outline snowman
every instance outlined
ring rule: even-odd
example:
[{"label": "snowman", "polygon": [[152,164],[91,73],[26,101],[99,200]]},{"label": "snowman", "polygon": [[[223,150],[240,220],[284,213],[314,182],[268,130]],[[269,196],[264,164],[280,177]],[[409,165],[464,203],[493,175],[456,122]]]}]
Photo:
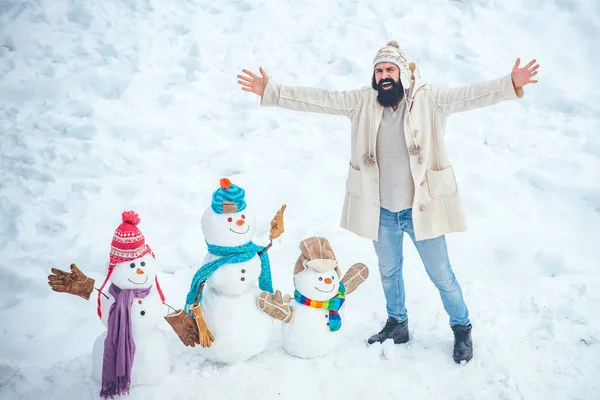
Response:
[{"label": "snowman", "polygon": [[[122,223],[115,229],[110,249],[107,275],[98,291],[97,308],[98,315],[107,329],[96,338],[93,348],[92,374],[101,384],[100,397],[107,398],[129,394],[130,387],[156,383],[170,373],[170,359],[165,334],[157,327],[162,319],[162,307],[164,296],[158,282],[156,262],[151,248],[146,244],[144,235],[137,226],[140,221],[138,214],[133,211],[122,212]],[[94,279],[87,277],[76,265],[71,264],[71,273],[52,268],[53,275],[48,276],[49,283],[54,291],[73,294],[88,300],[94,288]]]},{"label": "snowman", "polygon": [[293,274],[295,290],[293,300],[287,295],[283,298],[279,290],[274,294],[264,292],[259,295],[258,305],[265,313],[276,319],[283,321],[282,332],[284,349],[290,354],[299,358],[313,358],[323,356],[336,349],[340,338],[346,296],[352,292],[368,278],[369,270],[363,263],[355,263],[342,277],[333,251],[327,239],[320,237],[311,237],[300,242],[301,253],[296,262]]},{"label": "snowman", "polygon": [[272,319],[258,308],[257,303],[258,296],[262,290],[273,293],[269,260],[267,252],[273,240],[283,232],[283,217],[284,205],[271,222],[271,243],[266,247],[256,245],[252,241],[256,228],[256,217],[246,203],[244,189],[231,183],[230,179],[224,178],[220,180],[220,187],[213,193],[211,206],[207,208],[202,217],[201,224],[208,250],[202,265],[194,275],[186,301],[185,311],[196,320],[200,338],[199,353],[211,361],[226,364],[242,362],[262,352],[267,346],[274,324]]}]

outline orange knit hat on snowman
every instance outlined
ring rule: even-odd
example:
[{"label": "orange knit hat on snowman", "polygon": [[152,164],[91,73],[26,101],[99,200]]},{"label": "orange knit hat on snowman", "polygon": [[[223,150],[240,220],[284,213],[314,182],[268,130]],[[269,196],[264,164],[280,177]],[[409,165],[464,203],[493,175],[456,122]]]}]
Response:
[{"label": "orange knit hat on snowman", "polygon": [[[145,237],[137,226],[140,221],[139,215],[134,211],[126,211],[122,213],[122,222],[117,228],[114,233],[110,249],[108,271],[107,275],[99,290],[97,303],[98,305],[97,311],[100,318],[102,316],[100,298],[102,291],[109,279],[117,264],[138,259],[147,254],[151,254],[154,259],[155,257],[150,247],[145,241]],[[162,302],[166,300],[158,282],[157,276],[155,276],[156,287]]]}]

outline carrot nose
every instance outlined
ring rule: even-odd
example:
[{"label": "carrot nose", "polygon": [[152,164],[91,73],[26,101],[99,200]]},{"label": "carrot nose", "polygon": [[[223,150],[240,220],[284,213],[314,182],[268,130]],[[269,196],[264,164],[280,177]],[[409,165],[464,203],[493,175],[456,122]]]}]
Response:
[{"label": "carrot nose", "polygon": [[140,275],[143,274],[144,274],[144,272],[141,268],[137,268],[136,273]]},{"label": "carrot nose", "polygon": [[243,219],[239,219],[236,221],[236,225],[240,226],[244,225],[245,221]]},{"label": "carrot nose", "polygon": [[332,279],[330,278],[325,278],[324,281],[326,284],[330,284],[332,283]]}]

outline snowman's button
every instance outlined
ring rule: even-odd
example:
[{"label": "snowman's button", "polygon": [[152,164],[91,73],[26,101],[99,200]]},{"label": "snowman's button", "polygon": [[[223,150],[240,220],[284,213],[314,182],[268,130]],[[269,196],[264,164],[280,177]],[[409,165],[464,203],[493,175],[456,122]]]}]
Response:
[{"label": "snowman's button", "polygon": [[241,277],[241,281],[245,281],[245,277]]},{"label": "snowman's button", "polygon": [[145,311],[141,311],[140,313],[143,317],[145,315]]},{"label": "snowman's button", "polygon": [[138,300],[138,304],[142,304],[142,300]]},{"label": "snowman's button", "polygon": [[329,326],[330,325],[329,322],[325,325]]},{"label": "snowman's button", "polygon": [[247,270],[243,269],[242,268],[241,273],[245,273],[246,271]]},{"label": "snowman's button", "polygon": [[325,318],[328,318],[328,314],[325,314]]}]

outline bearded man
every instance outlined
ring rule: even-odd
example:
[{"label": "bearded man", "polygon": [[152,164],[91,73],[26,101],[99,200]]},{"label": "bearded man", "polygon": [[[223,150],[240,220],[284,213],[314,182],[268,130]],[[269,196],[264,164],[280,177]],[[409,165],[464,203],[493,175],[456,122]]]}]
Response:
[{"label": "bearded man", "polygon": [[262,106],[276,106],[294,110],[347,116],[351,121],[351,158],[349,163],[345,197],[341,219],[341,227],[372,241],[377,258],[387,309],[388,317],[383,329],[366,340],[370,344],[391,339],[397,344],[409,342],[408,320],[403,275],[403,234],[408,234],[417,250],[429,277],[438,290],[454,336],[453,359],[458,363],[471,361],[473,355],[472,326],[461,288],[452,269],[445,240],[445,234],[466,231],[467,225],[454,172],[444,142],[447,117],[454,113],[485,107],[504,101],[524,97],[523,86],[538,82],[532,79],[539,71],[534,59],[522,68],[518,57],[511,73],[497,79],[461,87],[445,88],[430,84],[420,79],[416,66],[408,61],[397,42],[392,41],[377,51],[373,61],[372,86],[349,91],[335,91],[313,88],[293,87],[274,82],[261,67],[259,76],[246,69],[237,77],[242,90],[260,95]]}]

